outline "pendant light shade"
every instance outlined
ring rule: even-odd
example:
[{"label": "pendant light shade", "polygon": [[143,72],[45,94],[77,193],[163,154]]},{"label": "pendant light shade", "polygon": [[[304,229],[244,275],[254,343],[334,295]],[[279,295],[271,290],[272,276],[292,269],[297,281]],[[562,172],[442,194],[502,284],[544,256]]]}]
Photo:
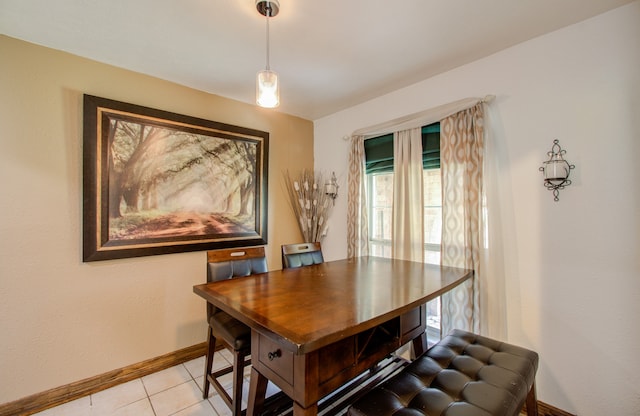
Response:
[{"label": "pendant light shade", "polygon": [[256,95],[256,101],[259,106],[267,108],[274,108],[279,106],[279,93],[278,76],[276,72],[266,69],[257,73]]},{"label": "pendant light shade", "polygon": [[267,108],[273,108],[278,107],[280,102],[279,91],[279,82],[277,73],[270,70],[269,61],[269,18],[276,16],[279,10],[279,4],[277,0],[256,0],[256,7],[259,13],[266,17],[266,66],[265,70],[258,72],[256,83],[256,101],[259,106]]}]

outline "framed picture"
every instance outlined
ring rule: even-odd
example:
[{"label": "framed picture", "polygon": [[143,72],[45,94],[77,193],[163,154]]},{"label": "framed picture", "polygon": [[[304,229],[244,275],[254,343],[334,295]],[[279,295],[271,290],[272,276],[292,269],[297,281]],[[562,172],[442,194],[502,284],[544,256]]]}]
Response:
[{"label": "framed picture", "polygon": [[83,258],[84,262],[231,247],[262,245],[267,243],[267,186],[269,133],[149,108],[84,94],[83,205]]}]

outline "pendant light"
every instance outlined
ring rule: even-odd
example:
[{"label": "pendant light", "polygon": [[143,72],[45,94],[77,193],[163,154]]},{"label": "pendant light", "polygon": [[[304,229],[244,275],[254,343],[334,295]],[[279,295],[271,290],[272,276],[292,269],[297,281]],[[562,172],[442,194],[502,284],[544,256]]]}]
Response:
[{"label": "pendant light", "polygon": [[274,108],[279,106],[279,82],[277,73],[270,70],[269,61],[269,19],[276,16],[279,11],[279,2],[276,0],[256,0],[256,7],[259,13],[266,17],[266,69],[262,71],[258,72],[256,84],[256,101],[259,106],[267,108]]}]

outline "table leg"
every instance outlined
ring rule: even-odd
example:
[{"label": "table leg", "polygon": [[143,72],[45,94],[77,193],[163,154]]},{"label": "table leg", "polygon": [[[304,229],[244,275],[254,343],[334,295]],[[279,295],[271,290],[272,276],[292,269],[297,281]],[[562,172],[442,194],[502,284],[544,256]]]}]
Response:
[{"label": "table leg", "polygon": [[427,349],[427,339],[426,332],[422,332],[418,337],[414,338],[412,342],[413,346],[413,351],[414,357],[411,358],[414,359],[418,357],[424,353]]},{"label": "table leg", "polygon": [[251,416],[258,415],[263,412],[267,386],[268,382],[268,379],[252,367],[250,378],[248,405],[246,415]]},{"label": "table leg", "polygon": [[304,408],[294,401],[293,406],[293,416],[316,416],[318,411],[318,407],[316,403],[312,405],[307,408]]}]

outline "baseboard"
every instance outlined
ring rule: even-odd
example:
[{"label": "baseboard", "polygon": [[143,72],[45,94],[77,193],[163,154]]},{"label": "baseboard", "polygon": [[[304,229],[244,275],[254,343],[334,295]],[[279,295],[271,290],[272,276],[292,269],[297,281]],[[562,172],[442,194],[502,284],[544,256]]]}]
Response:
[{"label": "baseboard", "polygon": [[[540,401],[537,402],[538,412],[538,416],[577,416]],[[520,415],[527,415],[527,412],[523,409]]]},{"label": "baseboard", "polygon": [[0,416],[9,416],[30,415],[97,392],[162,370],[191,360],[206,355],[207,344],[205,342],[135,364],[66,385],[28,396],[18,400],[0,405]]}]

